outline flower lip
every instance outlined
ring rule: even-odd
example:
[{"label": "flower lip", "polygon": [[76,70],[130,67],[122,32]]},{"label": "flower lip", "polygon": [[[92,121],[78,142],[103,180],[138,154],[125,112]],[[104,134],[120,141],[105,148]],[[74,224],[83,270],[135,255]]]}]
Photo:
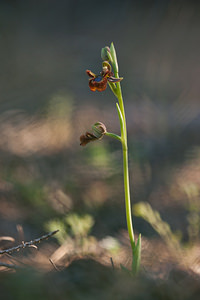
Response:
[{"label": "flower lip", "polygon": [[98,75],[97,77],[93,79],[95,82],[101,82],[103,78],[101,75]]}]

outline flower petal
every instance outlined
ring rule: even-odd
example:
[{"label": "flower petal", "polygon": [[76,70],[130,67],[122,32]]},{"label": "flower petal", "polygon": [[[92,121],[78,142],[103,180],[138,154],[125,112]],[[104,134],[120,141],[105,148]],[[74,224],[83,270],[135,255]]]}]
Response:
[{"label": "flower petal", "polygon": [[95,78],[96,76],[94,73],[89,70],[86,70],[86,74],[90,77]]},{"label": "flower petal", "polygon": [[80,138],[80,145],[83,146],[87,145],[89,142],[93,141],[98,139],[96,136],[89,132],[88,133],[87,131],[85,135],[81,135]]},{"label": "flower petal", "polygon": [[119,82],[124,79],[122,77],[120,78],[116,78],[112,76],[111,76],[106,79],[110,82],[117,83],[115,82]]}]

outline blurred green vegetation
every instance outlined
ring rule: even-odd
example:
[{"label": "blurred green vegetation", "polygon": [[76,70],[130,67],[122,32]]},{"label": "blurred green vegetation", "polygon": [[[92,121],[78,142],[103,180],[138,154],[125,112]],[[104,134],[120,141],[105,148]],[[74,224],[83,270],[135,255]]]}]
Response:
[{"label": "blurred green vegetation", "polygon": [[187,218],[188,224],[187,228],[189,239],[189,241],[191,244],[199,241],[200,225],[200,203],[199,198],[200,192],[200,188],[197,184],[193,183],[187,183],[182,187],[188,198],[188,202],[186,204],[186,208],[188,212]]},{"label": "blurred green vegetation", "polygon": [[181,248],[181,244],[180,241],[181,237],[181,233],[180,232],[176,233],[173,233],[168,223],[164,222],[161,217],[158,211],[153,210],[151,206],[147,203],[143,202],[139,202],[133,206],[133,211],[134,215],[142,218],[149,223],[165,242],[167,247],[172,248],[170,249],[174,251],[172,252],[180,252]]},{"label": "blurred green vegetation", "polygon": [[66,216],[62,221],[62,219],[52,220],[48,222],[45,226],[48,232],[49,231],[59,230],[58,235],[57,233],[56,237],[61,245],[63,243],[67,240],[67,238],[73,237],[78,241],[83,241],[83,238],[86,238],[91,230],[92,226],[94,225],[94,221],[92,217],[88,214],[82,216],[75,213],[71,213]]}]

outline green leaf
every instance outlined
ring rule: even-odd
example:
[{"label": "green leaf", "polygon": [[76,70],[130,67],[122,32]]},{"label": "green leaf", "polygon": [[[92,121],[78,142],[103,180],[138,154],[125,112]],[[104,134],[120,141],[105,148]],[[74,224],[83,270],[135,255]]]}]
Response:
[{"label": "green leaf", "polygon": [[115,48],[113,43],[112,41],[110,48],[110,52],[112,57],[113,63],[113,68],[115,76],[116,77],[118,78],[118,65],[116,53]]},{"label": "green leaf", "polygon": [[[123,133],[125,129],[124,128],[124,122],[121,110],[118,103],[116,103],[116,105],[118,113],[120,124],[121,132]],[[121,138],[123,135],[122,133]]]},{"label": "green leaf", "polygon": [[101,57],[103,61],[110,61],[112,65],[113,61],[110,51],[110,49],[107,45],[106,47],[102,48],[101,53]]},{"label": "green leaf", "polygon": [[132,272],[133,274],[137,274],[138,270],[139,272],[141,257],[141,234],[139,234],[139,235],[136,246],[134,247],[133,252],[133,257],[132,268]]}]

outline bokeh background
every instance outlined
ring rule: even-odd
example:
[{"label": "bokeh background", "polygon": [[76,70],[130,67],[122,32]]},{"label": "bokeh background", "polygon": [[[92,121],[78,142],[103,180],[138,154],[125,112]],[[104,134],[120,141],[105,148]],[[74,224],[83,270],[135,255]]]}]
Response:
[{"label": "bokeh background", "polygon": [[[105,137],[102,141],[80,147],[79,136],[91,129],[91,125],[98,121],[105,123],[109,132],[119,133],[119,124],[115,104],[116,100],[109,89],[101,93],[89,91],[86,69],[91,69],[95,74],[101,70],[101,48],[114,42],[117,53],[121,76],[125,77],[122,83],[128,129],[131,196],[133,203],[140,203],[133,211],[135,232],[143,235],[143,266],[154,276],[162,277],[169,273],[169,263],[181,262],[176,253],[177,247],[184,251],[184,261],[188,261],[193,273],[200,274],[199,245],[200,217],[200,103],[199,99],[200,89],[199,79],[200,71],[200,3],[196,1],[177,1],[167,0],[137,1],[133,0],[97,1],[70,0],[50,1],[1,0],[0,5],[0,55],[1,59],[0,86],[0,236],[13,237],[15,246],[23,240],[29,240],[55,229],[61,229],[57,237],[41,245],[40,251],[17,255],[20,260],[28,264],[36,264],[42,269],[52,268],[47,258],[52,257],[58,265],[68,265],[74,258],[91,254],[99,262],[109,267],[111,255],[117,267],[122,261],[128,267],[131,261],[130,250],[126,228],[123,187],[122,160],[121,148],[118,142]],[[12,241],[1,240],[2,248],[14,245]],[[148,210],[144,202],[151,205],[152,211]],[[155,212],[159,211],[163,224]],[[164,226],[164,233],[158,230]],[[9,258],[1,258],[9,263]]]}]

